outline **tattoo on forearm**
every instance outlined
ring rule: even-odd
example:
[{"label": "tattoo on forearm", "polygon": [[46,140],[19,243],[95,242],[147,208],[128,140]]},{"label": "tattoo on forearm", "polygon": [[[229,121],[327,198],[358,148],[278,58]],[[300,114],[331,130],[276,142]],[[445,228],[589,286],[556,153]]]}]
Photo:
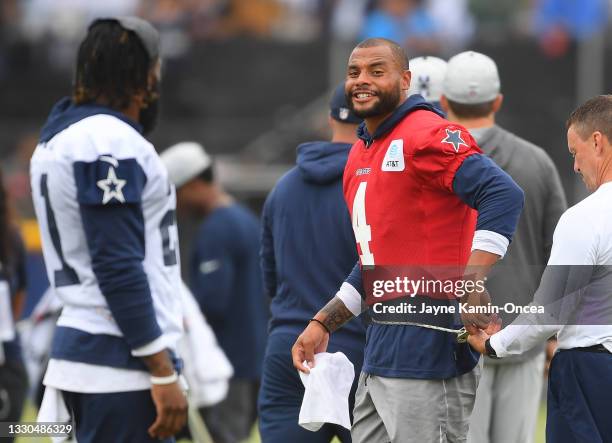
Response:
[{"label": "tattoo on forearm", "polygon": [[322,318],[320,319],[331,332],[334,332],[348,321],[354,317],[354,316],[351,312],[338,297],[334,297],[330,302],[323,307],[319,313]]}]

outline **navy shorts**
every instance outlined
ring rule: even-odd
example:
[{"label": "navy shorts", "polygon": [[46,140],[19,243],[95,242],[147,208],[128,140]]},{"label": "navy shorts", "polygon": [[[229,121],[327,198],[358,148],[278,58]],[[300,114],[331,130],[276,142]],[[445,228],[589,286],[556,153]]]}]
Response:
[{"label": "navy shorts", "polygon": [[573,350],[562,350],[556,354],[551,363],[548,392],[547,408],[546,443],[605,443],[612,442],[612,421],[610,417],[610,396],[612,392],[612,354],[596,352]]},{"label": "navy shorts", "polygon": [[[338,425],[326,424],[318,432],[311,432],[298,425],[298,418],[304,392],[304,388],[297,371],[293,366],[291,354],[291,349],[298,335],[276,333],[269,336],[263,366],[263,372],[258,404],[259,416],[259,428],[262,443],[329,443],[335,435],[344,443],[351,442],[350,431]],[[349,406],[351,413],[351,420],[357,382],[363,360],[363,348],[351,349],[345,347],[341,348],[330,343],[328,352],[342,351],[354,365],[356,375],[349,398]],[[356,344],[357,348],[362,344]]]},{"label": "navy shorts", "polygon": [[74,418],[76,427],[76,438],[79,443],[175,443],[175,438],[163,439],[155,439],[149,436],[147,430],[154,422],[157,416],[150,390],[128,392],[93,394],[63,392],[63,397],[66,405]]}]

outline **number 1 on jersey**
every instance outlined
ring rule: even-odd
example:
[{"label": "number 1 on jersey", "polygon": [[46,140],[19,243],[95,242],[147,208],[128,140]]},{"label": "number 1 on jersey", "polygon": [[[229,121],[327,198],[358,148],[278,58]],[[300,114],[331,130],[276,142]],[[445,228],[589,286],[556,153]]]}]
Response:
[{"label": "number 1 on jersey", "polygon": [[361,182],[355,195],[353,203],[352,218],[352,224],[356,240],[360,247],[361,251],[360,257],[362,266],[374,266],[374,257],[370,250],[369,243],[371,240],[371,226],[367,224],[366,218],[365,201],[367,182]]},{"label": "number 1 on jersey", "polygon": [[52,243],[58,258],[61,264],[61,268],[54,271],[54,282],[50,282],[57,288],[64,286],[75,285],[80,283],[78,276],[73,268],[67,264],[63,254],[62,245],[56,220],[55,214],[51,206],[47,182],[48,174],[42,174],[40,180],[40,190],[45,206],[48,229]]}]

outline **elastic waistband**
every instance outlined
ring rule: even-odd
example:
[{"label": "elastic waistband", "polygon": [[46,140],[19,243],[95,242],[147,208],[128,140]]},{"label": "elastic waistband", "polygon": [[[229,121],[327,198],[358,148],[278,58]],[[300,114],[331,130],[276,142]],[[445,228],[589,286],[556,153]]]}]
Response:
[{"label": "elastic waistband", "polygon": [[598,344],[593,346],[585,347],[577,347],[568,349],[568,350],[572,350],[584,352],[590,352],[603,353],[612,354],[603,344]]}]

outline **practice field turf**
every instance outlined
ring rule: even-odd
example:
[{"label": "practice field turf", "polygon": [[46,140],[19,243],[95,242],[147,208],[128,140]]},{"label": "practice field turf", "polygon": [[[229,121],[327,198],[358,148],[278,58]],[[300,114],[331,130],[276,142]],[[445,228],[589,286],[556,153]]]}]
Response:
[{"label": "practice field turf", "polygon": [[[544,403],[539,412],[535,443],[545,443],[545,427],[546,411]],[[18,438],[15,443],[50,443],[50,440],[45,438]],[[36,410],[29,404],[24,414],[23,421],[35,421],[36,415]],[[256,429],[254,429],[251,438],[243,443],[261,443],[258,435]],[[182,440],[177,443],[191,443],[187,440]],[[338,443],[337,439],[331,443]]]}]

